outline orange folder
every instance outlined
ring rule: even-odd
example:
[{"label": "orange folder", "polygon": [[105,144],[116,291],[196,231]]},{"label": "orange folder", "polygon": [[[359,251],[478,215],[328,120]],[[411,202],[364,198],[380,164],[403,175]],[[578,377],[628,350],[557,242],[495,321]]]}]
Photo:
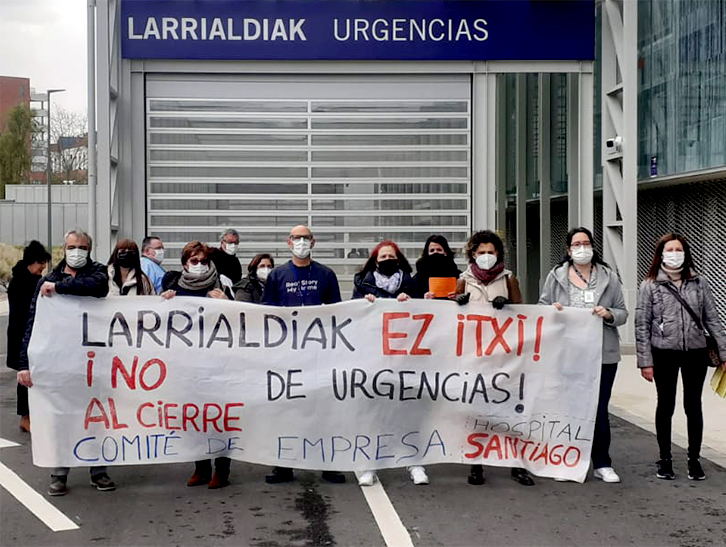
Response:
[{"label": "orange folder", "polygon": [[435,298],[446,298],[450,294],[456,291],[457,278],[453,277],[429,277],[429,291],[433,293]]}]

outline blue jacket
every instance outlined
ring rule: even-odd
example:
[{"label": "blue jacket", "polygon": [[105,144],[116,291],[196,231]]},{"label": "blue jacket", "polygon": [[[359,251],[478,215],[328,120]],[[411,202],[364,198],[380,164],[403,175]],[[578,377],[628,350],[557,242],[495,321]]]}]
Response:
[{"label": "blue jacket", "polygon": [[162,281],[166,273],[166,272],[161,266],[151,259],[145,256],[141,256],[141,266],[143,271],[152,283],[153,284],[157,294],[161,294],[162,290]]}]

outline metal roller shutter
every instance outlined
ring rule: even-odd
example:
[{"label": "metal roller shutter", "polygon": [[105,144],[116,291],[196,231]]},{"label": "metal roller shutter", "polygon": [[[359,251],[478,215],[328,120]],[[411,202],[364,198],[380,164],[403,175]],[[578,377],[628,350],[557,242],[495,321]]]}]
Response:
[{"label": "metal roller shutter", "polygon": [[282,260],[287,258],[286,236],[293,225],[308,224],[316,237],[315,258],[336,270],[342,282],[350,281],[372,247],[385,238],[396,240],[410,259],[418,257],[426,237],[435,232],[445,235],[454,249],[462,247],[471,231],[471,109],[469,77],[448,76],[444,79],[429,77],[243,77],[147,76],[147,211],[149,232],[165,239],[170,267],[176,267],[184,243],[196,239],[216,244],[220,230],[231,226],[241,232],[239,257],[244,266],[255,253],[270,252]]}]

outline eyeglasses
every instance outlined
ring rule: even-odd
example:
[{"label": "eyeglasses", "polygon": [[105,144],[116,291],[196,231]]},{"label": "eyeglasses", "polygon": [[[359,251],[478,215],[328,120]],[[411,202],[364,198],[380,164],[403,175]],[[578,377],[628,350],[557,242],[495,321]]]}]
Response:
[{"label": "eyeglasses", "polygon": [[192,265],[198,265],[196,264],[208,265],[209,263],[209,259],[203,259],[191,258],[187,261]]},{"label": "eyeglasses", "polygon": [[591,243],[589,242],[574,242],[571,244],[571,248],[579,248],[583,247],[588,248],[592,247]]},{"label": "eyeglasses", "polygon": [[312,236],[308,235],[290,235],[289,238],[293,241],[299,241],[301,240],[310,241],[312,240]]}]

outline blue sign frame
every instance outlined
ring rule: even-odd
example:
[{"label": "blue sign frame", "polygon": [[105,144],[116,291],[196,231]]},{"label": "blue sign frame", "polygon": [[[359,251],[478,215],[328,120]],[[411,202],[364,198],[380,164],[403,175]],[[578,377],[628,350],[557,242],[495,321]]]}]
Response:
[{"label": "blue sign frame", "polygon": [[595,1],[591,0],[395,0],[388,1],[319,0],[121,0],[122,57],[130,59],[250,60],[418,60],[452,61],[517,60],[593,60],[595,52]]}]

